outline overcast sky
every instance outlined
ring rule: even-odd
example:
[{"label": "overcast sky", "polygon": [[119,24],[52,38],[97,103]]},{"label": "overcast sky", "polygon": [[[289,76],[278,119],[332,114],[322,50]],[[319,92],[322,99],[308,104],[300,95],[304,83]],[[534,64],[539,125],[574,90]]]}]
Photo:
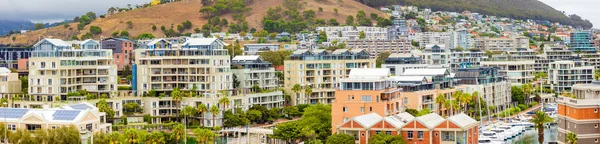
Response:
[{"label": "overcast sky", "polygon": [[[36,22],[54,22],[61,21],[65,19],[71,19],[77,16],[84,14],[85,12],[92,11],[98,15],[106,13],[107,9],[110,7],[126,7],[128,3],[133,5],[147,3],[151,0],[4,0],[0,7],[0,20],[4,20],[8,19],[13,20],[30,20]],[[574,13],[581,16],[585,19],[589,19],[593,23],[595,27],[600,27],[600,8],[595,8],[600,5],[600,0],[539,0],[561,11],[565,11],[568,15]]]},{"label": "overcast sky", "polygon": [[596,8],[600,5],[600,0],[539,0],[547,4],[560,11],[565,11],[566,14],[576,14],[580,16],[584,19],[588,19],[589,20],[593,23],[595,29],[600,27],[600,8]]},{"label": "overcast sky", "polygon": [[67,19],[72,19],[76,16],[79,16],[91,11],[95,12],[98,16],[107,12],[108,8],[113,7],[127,7],[127,4],[131,4],[133,8],[137,4],[141,4],[150,2],[150,0],[2,0],[2,4],[0,4],[0,20],[30,20],[34,22],[55,22]]}]

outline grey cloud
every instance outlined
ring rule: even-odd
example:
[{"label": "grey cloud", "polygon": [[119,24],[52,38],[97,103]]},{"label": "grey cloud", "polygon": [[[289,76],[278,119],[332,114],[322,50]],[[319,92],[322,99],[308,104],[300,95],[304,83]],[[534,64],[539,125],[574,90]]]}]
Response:
[{"label": "grey cloud", "polygon": [[150,0],[5,0],[0,6],[0,19],[9,20],[30,20],[38,22],[58,21],[66,19],[71,19],[76,16],[78,16],[90,11],[94,12],[98,15],[106,13],[107,9],[111,7],[127,7],[127,3],[133,6],[137,4],[141,4],[150,2]]}]

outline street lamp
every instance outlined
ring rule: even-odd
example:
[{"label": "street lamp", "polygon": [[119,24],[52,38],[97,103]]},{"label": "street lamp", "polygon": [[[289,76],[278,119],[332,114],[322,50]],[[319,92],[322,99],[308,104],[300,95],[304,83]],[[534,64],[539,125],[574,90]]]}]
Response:
[{"label": "street lamp", "polygon": [[[8,143],[7,140],[8,140],[7,137],[7,132],[8,128],[7,119],[6,120],[7,116],[6,113],[7,109],[4,109],[3,114],[4,112],[4,120],[6,127],[5,125],[4,138],[4,143]],[[8,107],[7,102],[2,102],[3,105],[7,105],[4,107]]]}]

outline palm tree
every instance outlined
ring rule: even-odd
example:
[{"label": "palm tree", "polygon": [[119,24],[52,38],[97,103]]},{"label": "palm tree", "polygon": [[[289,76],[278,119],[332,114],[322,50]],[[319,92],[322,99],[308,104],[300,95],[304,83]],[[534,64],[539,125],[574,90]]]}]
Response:
[{"label": "palm tree", "polygon": [[130,128],[126,130],[125,129],[124,135],[127,143],[129,143],[133,144],[138,143],[142,141],[142,137],[144,137],[142,133],[141,132],[134,128]]},{"label": "palm tree", "polygon": [[[171,93],[172,100],[178,103],[179,102],[182,100],[183,96],[180,90],[178,89],[180,88],[175,88]],[[179,108],[180,104],[179,103],[177,108]]]},{"label": "palm tree", "polygon": [[525,99],[528,100],[529,100],[529,97],[531,93],[532,89],[532,85],[528,83],[523,85],[522,84],[522,88],[525,95]]},{"label": "palm tree", "polygon": [[220,111],[218,107],[215,105],[213,105],[210,109],[210,111],[213,117],[213,127],[217,126],[216,125],[216,116],[217,116],[219,111]]},{"label": "palm tree", "polygon": [[295,84],[292,88],[291,90],[295,92],[293,93],[296,93],[298,96],[299,92],[303,89],[302,88],[299,84]]},{"label": "palm tree", "polygon": [[155,131],[151,133],[150,133],[147,138],[147,141],[145,142],[152,144],[165,144],[166,142],[165,138],[164,137],[160,132],[156,131]]},{"label": "palm tree", "polygon": [[119,144],[121,141],[123,137],[121,133],[117,132],[112,132],[112,134],[111,132],[109,136],[108,134],[109,144]]},{"label": "palm tree", "polygon": [[201,122],[203,128],[204,126],[204,113],[208,111],[208,107],[203,103],[202,102],[199,106],[198,104],[197,110],[201,117],[202,117]]},{"label": "palm tree", "polygon": [[207,129],[197,128],[193,131],[196,136],[196,141],[200,144],[205,143],[203,144],[209,143],[213,143],[214,141],[215,133],[210,130]]},{"label": "palm tree", "polygon": [[438,105],[438,110],[440,115],[444,115],[442,113],[442,107],[443,105],[446,101],[445,96],[444,98],[443,94],[439,93],[435,100],[435,101]]},{"label": "palm tree", "polygon": [[195,114],[196,110],[191,106],[187,105],[189,106],[184,107],[182,113],[179,115],[182,116],[185,118],[185,122],[187,122],[184,124],[188,125],[186,124],[190,122],[187,121],[187,118]]},{"label": "palm tree", "polygon": [[578,138],[577,139],[577,134],[575,133],[570,132],[567,134],[567,138],[566,139],[568,144],[577,144]]},{"label": "palm tree", "polygon": [[52,130],[46,129],[36,129],[34,132],[35,137],[34,140],[43,144],[46,143],[50,143],[48,142],[49,138],[49,132]]},{"label": "palm tree", "polygon": [[223,111],[225,111],[230,103],[230,100],[225,96],[226,97],[222,97],[219,101],[218,103],[222,105]]},{"label": "palm tree", "polygon": [[175,139],[178,142],[180,142],[181,139],[184,134],[184,125],[180,123],[175,123],[175,125],[174,125],[172,130],[171,139]]},{"label": "palm tree", "polygon": [[541,111],[537,111],[530,121],[531,122],[534,124],[534,129],[535,127],[538,131],[538,141],[539,143],[543,143],[544,141],[544,127],[546,123],[549,123],[554,121],[554,120],[543,112]]},{"label": "palm tree", "polygon": [[461,93],[463,94],[459,95],[459,104],[465,109],[462,111],[467,111],[468,107],[467,104],[473,101],[472,100],[471,94],[467,93]]},{"label": "palm tree", "polygon": [[191,89],[190,92],[189,96],[193,97],[197,97],[198,96],[197,87],[198,89],[197,85],[194,84]]},{"label": "palm tree", "polygon": [[309,86],[308,85],[305,89],[305,94],[308,96],[306,97],[310,97],[312,94],[312,88]]}]

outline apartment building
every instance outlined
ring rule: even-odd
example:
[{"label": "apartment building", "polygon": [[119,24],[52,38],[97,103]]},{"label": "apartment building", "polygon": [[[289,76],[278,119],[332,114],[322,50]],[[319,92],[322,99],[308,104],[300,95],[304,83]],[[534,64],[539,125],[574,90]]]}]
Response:
[{"label": "apartment building", "polygon": [[577,143],[597,143],[600,138],[600,128],[598,127],[600,118],[598,112],[600,108],[600,82],[596,81],[589,84],[577,84],[572,86],[573,95],[577,97],[573,98],[560,96],[555,100],[558,105],[558,118],[556,119],[558,124],[558,133],[557,140],[561,143],[567,143],[567,137],[568,133],[576,133],[578,138]]},{"label": "apartment building", "polygon": [[454,49],[455,48],[460,47],[464,49],[471,49],[472,47],[472,40],[470,32],[467,29],[463,28],[456,31],[451,32],[450,39],[451,41],[449,46]]},{"label": "apartment building", "polygon": [[128,39],[120,38],[108,38],[101,41],[101,48],[104,49],[108,49],[112,50],[113,54],[114,62],[117,66],[120,71],[126,66],[130,66],[130,68],[134,61],[133,59],[135,46],[134,47],[134,42]]},{"label": "apartment building", "polygon": [[456,72],[460,68],[468,68],[472,66],[479,66],[481,61],[489,60],[488,59],[488,57],[484,51],[478,50],[464,50],[460,51],[452,51],[451,56],[450,68],[450,72]]},{"label": "apartment building", "polygon": [[[28,93],[36,99],[42,99],[49,102],[56,100],[55,97],[61,100],[67,100],[67,93],[74,92],[80,90],[86,90],[91,93],[94,93],[99,95],[106,94],[110,96],[114,95],[112,92],[116,90],[117,78],[117,68],[113,61],[112,50],[100,49],[97,42],[93,42],[94,45],[86,45],[80,46],[80,49],[75,49],[69,44],[59,39],[50,39],[46,38],[36,43],[33,47],[32,55],[29,60],[29,82]],[[85,45],[90,43],[81,43]]]},{"label": "apartment building", "polygon": [[458,81],[457,89],[467,93],[472,93],[476,92],[480,95],[477,96],[484,100],[488,106],[495,106],[499,108],[503,108],[506,104],[511,102],[511,84],[506,80],[506,76],[500,74],[498,68],[492,67],[479,67],[475,68],[460,68],[456,73],[454,78]]},{"label": "apartment building", "polygon": [[280,44],[244,44],[243,47],[243,54],[246,55],[257,55],[261,53],[261,52],[268,51],[278,51],[280,48]]},{"label": "apartment building", "polygon": [[405,38],[408,37],[409,33],[409,30],[406,24],[406,20],[404,19],[396,19],[392,20],[392,27],[391,25],[388,29],[388,38],[389,40]]},{"label": "apartment building", "polygon": [[[417,33],[416,38],[417,36],[420,47],[429,47],[429,45],[439,45],[448,46],[453,46],[452,42],[451,37],[452,34],[449,32],[424,32],[422,33]],[[454,49],[451,47],[450,47],[450,49]]]},{"label": "apartment building", "polygon": [[29,58],[31,54],[32,48],[20,48],[14,47],[16,48],[6,47],[0,47],[0,67],[5,67],[9,69],[12,68],[18,69],[18,60],[23,59],[27,59]]},{"label": "apartment building", "polygon": [[498,51],[506,51],[515,50],[518,48],[528,48],[529,46],[529,39],[528,37],[520,36],[511,36],[513,37],[508,37],[492,38],[488,37],[478,38],[474,39],[473,44],[474,42],[474,47],[477,49],[483,50]]},{"label": "apartment building", "polygon": [[191,90],[195,85],[198,95],[216,97],[223,90],[228,91],[232,89],[232,74],[230,68],[230,61],[228,51],[223,48],[224,43],[218,39],[214,38],[194,38],[189,40],[179,47],[175,47],[169,42],[163,39],[157,39],[147,44],[146,49],[136,49],[135,54],[136,60],[134,68],[135,69],[132,88],[140,94],[147,94],[150,90],[154,90],[158,93],[166,93],[168,96],[173,89],[178,88],[181,90]]},{"label": "apartment building", "polygon": [[495,67],[499,69],[500,76],[501,75],[506,75],[508,78],[509,82],[513,85],[518,85],[525,84],[530,82],[534,80],[535,75],[534,74],[535,70],[534,69],[535,61],[484,61],[483,63],[482,61],[480,66],[485,67]]},{"label": "apartment building", "polygon": [[74,125],[80,132],[101,132],[110,133],[112,130],[112,124],[106,122],[106,113],[100,112],[98,108],[86,102],[77,104],[67,105],[57,108],[32,109],[24,108],[0,108],[0,118],[7,123],[8,130],[15,131],[18,129],[34,130],[39,129],[53,129],[59,127]]},{"label": "apartment building", "polygon": [[589,52],[585,53],[581,53],[576,55],[581,58],[581,60],[588,62],[590,65],[595,66],[596,69],[600,69],[600,53],[596,52]]},{"label": "apartment building", "polygon": [[[285,79],[284,87],[287,93],[292,94],[291,100],[293,105],[302,104],[314,104],[318,103],[329,104],[335,99],[335,89],[339,87],[338,82],[350,74],[350,69],[355,68],[371,68],[375,67],[375,59],[371,59],[367,51],[363,49],[339,49],[332,52],[321,49],[315,50],[297,50],[291,55],[289,60],[284,60],[284,71]],[[299,85],[304,89],[296,93],[292,89],[297,84]],[[308,86],[313,91],[308,94],[304,93]]]},{"label": "apartment building", "polygon": [[562,92],[572,92],[572,86],[576,84],[586,84],[590,83],[594,80],[593,77],[593,72],[595,68],[584,61],[560,60],[562,61],[557,61],[549,63],[548,76],[548,80],[550,83],[551,89],[559,93]]},{"label": "apartment building", "polygon": [[598,49],[597,48],[593,46],[594,41],[593,43],[594,36],[592,32],[590,31],[575,31],[570,33],[570,40],[569,49],[572,51],[577,51],[584,52],[589,51],[594,52]]},{"label": "apartment building", "polygon": [[[260,105],[264,106],[268,108],[280,108],[284,106],[284,101],[283,92],[279,90],[279,80],[275,73],[275,70],[271,63],[266,61],[260,56],[237,56],[233,58],[231,63],[232,67],[232,72],[235,78],[239,81],[239,85],[234,87],[241,90],[241,92],[248,100],[246,108],[250,108],[253,105]],[[260,89],[256,89],[257,86]]]},{"label": "apartment building", "polygon": [[411,53],[408,53],[404,54],[392,54],[386,59],[384,63],[381,67],[390,69],[391,74],[394,75],[399,75],[403,74],[406,69],[424,69],[428,67],[428,65],[423,63],[425,62],[421,60],[421,58]]},{"label": "apartment building", "polygon": [[0,97],[6,98],[5,97],[11,94],[16,94],[21,92],[21,82],[19,78],[18,73],[15,73],[11,72],[11,70],[5,67],[0,67]]},{"label": "apartment building", "polygon": [[351,70],[348,78],[340,79],[340,89],[335,91],[335,96],[336,100],[332,103],[332,132],[336,133],[336,126],[346,122],[353,117],[375,112],[376,114],[386,116],[398,114],[402,110],[400,94],[401,90],[397,88],[390,77],[390,73],[389,69],[381,68],[357,68]]},{"label": "apartment building", "polygon": [[543,57],[539,56],[537,51],[530,50],[525,48],[518,48],[515,50],[506,51],[509,60],[513,61],[532,60],[536,60],[541,58]]},{"label": "apartment building", "polygon": [[387,28],[376,27],[358,26],[357,27],[353,26],[334,26],[330,27],[318,27],[317,26],[316,31],[324,31],[327,35],[327,41],[329,42],[338,41],[338,43],[347,42],[345,41],[352,40],[358,40],[359,38],[359,34],[360,32],[364,32],[366,41],[367,40],[387,40],[388,38],[388,32]]},{"label": "apartment building", "polygon": [[424,144],[469,143],[478,143],[478,128],[479,122],[465,114],[462,113],[445,118],[435,113],[433,113],[417,117],[413,116],[405,112],[399,114],[386,116],[380,115],[376,113],[372,113],[356,116],[344,123],[332,127],[336,129],[337,133],[342,133],[350,135],[354,137],[357,143],[362,144],[368,144],[371,136],[381,133],[394,136],[402,136],[407,143]]},{"label": "apartment building", "polygon": [[451,50],[444,45],[427,45],[424,50],[422,50],[421,54],[420,52],[421,58],[426,64],[438,67],[447,68],[451,67],[451,57],[452,55]]},{"label": "apartment building", "polygon": [[409,53],[412,48],[411,42],[407,40],[409,39],[378,40],[362,40],[358,39],[360,40],[349,40],[345,42],[346,46],[346,48],[353,49],[364,49],[369,52],[371,58],[376,58],[380,53],[385,52],[389,52],[393,54],[400,53]]},{"label": "apartment building", "polygon": [[447,99],[451,98],[452,93],[456,91],[453,87],[454,85],[454,80],[451,76],[448,70],[444,68],[429,68],[427,69],[408,69],[401,75],[392,77],[399,88],[402,88],[402,99],[404,107],[418,110],[427,109],[437,112],[439,112],[443,115],[448,115],[447,109],[438,107],[434,100],[439,96],[443,96]]}]

